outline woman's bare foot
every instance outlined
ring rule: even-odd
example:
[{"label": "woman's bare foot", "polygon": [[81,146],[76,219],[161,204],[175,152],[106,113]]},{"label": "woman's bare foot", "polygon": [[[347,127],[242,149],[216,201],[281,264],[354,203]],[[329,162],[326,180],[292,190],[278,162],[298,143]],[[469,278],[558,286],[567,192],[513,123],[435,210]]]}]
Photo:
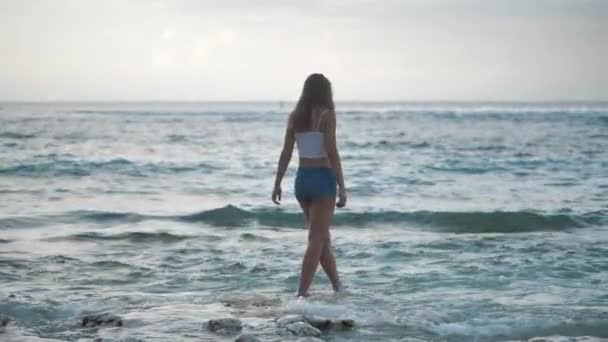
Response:
[{"label": "woman's bare foot", "polygon": [[299,291],[298,290],[297,296],[298,300],[308,298],[310,296],[308,292],[302,293]]}]

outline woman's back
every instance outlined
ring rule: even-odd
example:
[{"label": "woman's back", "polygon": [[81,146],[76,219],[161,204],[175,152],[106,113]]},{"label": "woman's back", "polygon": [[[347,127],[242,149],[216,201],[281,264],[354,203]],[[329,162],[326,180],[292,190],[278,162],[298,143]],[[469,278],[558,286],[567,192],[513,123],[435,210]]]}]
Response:
[{"label": "woman's back", "polygon": [[325,148],[324,133],[322,130],[322,121],[327,109],[325,108],[319,108],[317,111],[313,110],[310,114],[313,119],[311,122],[317,122],[313,125],[314,130],[306,130],[298,131],[294,129],[295,133],[295,138],[298,151],[300,158],[309,159],[327,159],[327,152]]}]

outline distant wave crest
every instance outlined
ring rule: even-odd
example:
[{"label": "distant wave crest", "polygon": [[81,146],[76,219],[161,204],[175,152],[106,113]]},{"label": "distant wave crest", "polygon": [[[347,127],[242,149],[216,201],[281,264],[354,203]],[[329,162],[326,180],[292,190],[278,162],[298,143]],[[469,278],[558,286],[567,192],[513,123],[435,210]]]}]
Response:
[{"label": "distant wave crest", "polygon": [[[338,213],[332,223],[337,226],[365,227],[381,225],[387,225],[426,229],[437,231],[461,233],[510,233],[544,231],[558,231],[608,224],[608,213],[601,211],[580,214],[544,213],[529,211],[457,212],[431,211],[379,211],[375,212],[358,212]],[[253,223],[270,227],[300,228],[304,226],[301,214],[270,209],[246,210],[229,205],[224,207],[191,214],[169,216],[147,215],[126,212],[82,211],[74,211],[52,216],[33,218],[29,217],[19,218],[11,217],[0,219],[0,228],[13,228],[39,226],[47,224],[87,222],[102,223],[114,222],[123,223],[151,220],[158,220],[197,224],[205,224],[216,227],[233,228],[248,226]],[[76,238],[104,238],[103,236],[91,237],[84,236]]]},{"label": "distant wave crest", "polygon": [[84,233],[75,234],[64,237],[51,238],[50,240],[62,240],[85,241],[121,240],[126,240],[132,242],[163,242],[167,243],[180,241],[188,238],[188,236],[174,234],[166,232],[128,232],[117,234],[105,234],[94,232],[90,232]]},{"label": "distant wave crest", "polygon": [[167,163],[142,163],[120,158],[104,161],[93,161],[58,158],[51,158],[38,162],[24,163],[16,165],[0,168],[0,175],[36,177],[69,176],[87,176],[97,173],[125,174],[126,175],[144,177],[151,174],[171,174],[187,172],[198,172],[205,173],[217,168],[208,164],[202,163],[187,165],[183,165]]},{"label": "distant wave crest", "polygon": [[0,132],[0,138],[11,139],[19,140],[20,139],[30,139],[36,137],[36,135],[34,134],[6,131],[8,132]]}]

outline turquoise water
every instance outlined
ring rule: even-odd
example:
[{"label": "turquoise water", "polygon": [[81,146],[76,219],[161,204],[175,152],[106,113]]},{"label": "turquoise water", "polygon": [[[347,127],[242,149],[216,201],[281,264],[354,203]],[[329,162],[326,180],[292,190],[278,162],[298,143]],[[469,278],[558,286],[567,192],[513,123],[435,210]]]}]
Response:
[{"label": "turquoise water", "polygon": [[[210,318],[237,317],[247,324],[244,330],[256,334],[265,321],[288,314],[303,313],[356,320],[356,330],[325,332],[324,341],[397,341],[409,337],[432,341],[505,341],[552,335],[608,337],[608,104],[338,103],[339,143],[349,195],[348,208],[337,211],[332,232],[340,271],[349,294],[335,297],[325,276],[319,269],[312,289],[313,297],[304,303],[294,301],[306,233],[293,193],[297,151],[283,185],[284,204],[277,208],[269,201],[288,108],[275,103],[104,103],[4,104],[0,108],[0,312],[13,320],[4,336],[18,340],[26,335],[67,341],[128,337],[150,340],[233,341],[235,336],[215,335],[201,327]],[[85,313],[108,312],[123,317],[124,326],[84,329],[78,324]],[[296,340],[288,337],[267,335],[264,340]]]}]

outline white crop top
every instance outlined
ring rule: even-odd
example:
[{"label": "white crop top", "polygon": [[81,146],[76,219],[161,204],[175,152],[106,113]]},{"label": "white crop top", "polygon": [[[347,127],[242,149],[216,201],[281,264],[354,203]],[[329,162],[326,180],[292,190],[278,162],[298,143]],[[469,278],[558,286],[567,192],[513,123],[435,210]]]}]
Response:
[{"label": "white crop top", "polygon": [[[296,144],[298,149],[299,157],[304,158],[316,159],[327,158],[327,153],[325,148],[324,139],[324,133],[319,130],[314,131],[310,131],[300,132],[295,133]],[[319,119],[318,129],[320,129],[321,122],[325,113],[325,110],[321,115]]]}]

